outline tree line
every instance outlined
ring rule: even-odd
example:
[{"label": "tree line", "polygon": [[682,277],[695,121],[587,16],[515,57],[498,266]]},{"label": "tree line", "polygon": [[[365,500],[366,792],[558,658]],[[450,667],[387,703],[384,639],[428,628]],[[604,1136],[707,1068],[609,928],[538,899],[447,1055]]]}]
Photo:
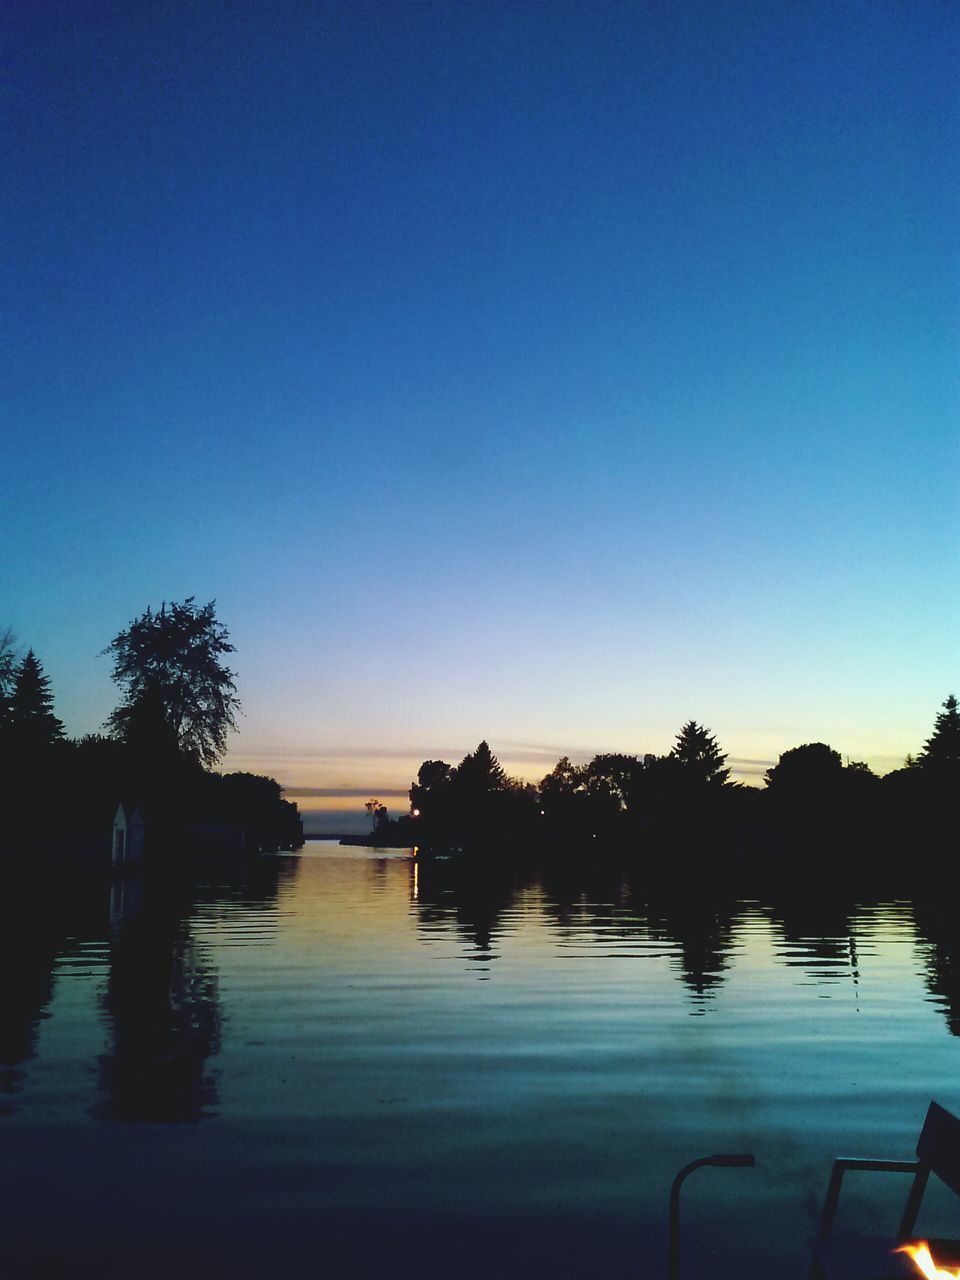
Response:
[{"label": "tree line", "polygon": [[[613,843],[628,847],[687,834],[768,844],[786,836],[939,840],[949,829],[952,802],[960,777],[960,708],[950,694],[921,749],[899,769],[879,778],[864,762],[844,762],[838,751],[819,741],[787,749],[765,775],[763,789],[732,783],[726,755],[712,731],[692,719],[682,726],[667,754],[600,753],[581,765],[564,756],[536,785],[508,776],[485,740],[455,766],[441,760],[424,760],[410,789],[410,814],[391,822],[385,807],[373,798],[367,805],[377,840],[435,850],[558,846],[582,850]],[[241,709],[229,656],[235,650],[212,602],[201,605],[190,597],[139,615],[106,646],[120,699],[99,733],[69,740],[55,711],[49,679],[32,648],[20,657],[10,633],[0,634],[0,844],[11,848],[101,836],[120,800],[140,807],[160,837],[182,841],[188,831],[244,830],[255,847],[293,847],[302,837],[299,814],[274,779],[241,773],[222,775],[215,770]]]},{"label": "tree line", "polygon": [[424,760],[409,791],[410,814],[391,822],[383,805],[373,799],[367,804],[377,840],[414,843],[426,850],[469,849],[516,843],[586,850],[615,841],[621,849],[678,836],[740,840],[741,845],[766,848],[790,838],[882,838],[885,842],[917,836],[936,840],[947,829],[960,778],[960,707],[950,694],[937,715],[930,736],[916,755],[907,757],[902,768],[880,777],[863,761],[845,762],[837,750],[819,741],[787,749],[766,772],[762,789],[731,781],[727,757],[711,730],[691,719],[681,727],[672,749],[666,755],[602,753],[579,765],[564,756],[536,785],[508,776],[485,740],[455,766],[441,760]]},{"label": "tree line", "polygon": [[107,839],[118,803],[140,809],[148,828],[148,842],[182,845],[242,840],[245,848],[296,847],[303,837],[297,806],[283,799],[281,786],[274,779],[246,773],[220,774],[215,770],[240,710],[234,673],[225,662],[235,650],[212,602],[201,605],[192,598],[148,609],[117,634],[103,652],[113,659],[112,676],[120,698],[100,732],[70,740],[55,712],[51,683],[32,647],[20,657],[11,633],[0,634],[0,846],[9,850],[87,845],[94,851]]}]

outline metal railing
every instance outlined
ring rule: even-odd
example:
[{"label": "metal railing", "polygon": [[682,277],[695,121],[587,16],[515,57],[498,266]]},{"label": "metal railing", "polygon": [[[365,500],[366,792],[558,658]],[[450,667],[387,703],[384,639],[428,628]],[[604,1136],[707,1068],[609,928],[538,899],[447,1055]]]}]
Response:
[{"label": "metal railing", "polygon": [[696,1159],[682,1168],[675,1178],[670,1191],[669,1220],[668,1280],[679,1280],[679,1241],[680,1221],[679,1212],[681,1187],[687,1176],[697,1169],[706,1166],[746,1168],[754,1167],[756,1162],[754,1154],[715,1154]]}]

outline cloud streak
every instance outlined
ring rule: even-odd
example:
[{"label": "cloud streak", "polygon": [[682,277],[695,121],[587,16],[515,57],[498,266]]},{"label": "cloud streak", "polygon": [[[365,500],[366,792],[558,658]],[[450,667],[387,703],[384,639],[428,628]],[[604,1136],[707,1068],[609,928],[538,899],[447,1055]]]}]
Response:
[{"label": "cloud streak", "polygon": [[284,794],[289,798],[316,798],[361,799],[408,798],[408,789],[392,787],[324,787],[291,785],[283,785]]}]

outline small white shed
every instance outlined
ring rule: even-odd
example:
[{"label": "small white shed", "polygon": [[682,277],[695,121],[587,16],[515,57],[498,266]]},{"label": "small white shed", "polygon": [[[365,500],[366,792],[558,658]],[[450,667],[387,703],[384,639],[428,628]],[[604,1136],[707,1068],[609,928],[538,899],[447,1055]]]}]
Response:
[{"label": "small white shed", "polygon": [[144,822],[140,809],[120,802],[117,808],[113,823],[112,854],[113,867],[117,867],[140,861],[144,852]]}]

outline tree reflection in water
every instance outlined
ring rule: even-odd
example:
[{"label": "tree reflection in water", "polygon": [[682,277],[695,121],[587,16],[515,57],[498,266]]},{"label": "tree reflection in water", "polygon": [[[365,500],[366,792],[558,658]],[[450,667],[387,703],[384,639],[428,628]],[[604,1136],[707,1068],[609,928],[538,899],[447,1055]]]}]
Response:
[{"label": "tree reflection in water", "polygon": [[944,899],[920,899],[915,903],[914,914],[924,962],[925,979],[932,998],[941,1008],[953,1036],[960,1035],[960,925],[954,901],[948,896]]},{"label": "tree reflection in water", "polygon": [[20,1092],[24,1078],[24,1065],[35,1055],[38,1024],[44,1015],[53,993],[53,969],[61,941],[55,932],[45,928],[37,929],[32,921],[29,929],[23,929],[23,904],[16,896],[4,896],[0,917],[0,971],[5,976],[0,985],[0,1115],[12,1111],[12,1096]]},{"label": "tree reflection in water", "polygon": [[960,1035],[960,948],[958,926],[948,904],[894,892],[879,898],[854,893],[846,886],[785,894],[781,885],[764,898],[740,898],[718,884],[717,876],[691,876],[681,889],[674,878],[601,863],[579,866],[572,860],[555,863],[540,871],[510,869],[495,859],[490,862],[421,859],[411,873],[411,897],[419,929],[426,935],[451,924],[482,960],[497,959],[496,943],[510,932],[509,914],[520,907],[521,894],[537,893],[539,914],[564,945],[577,945],[587,932],[595,942],[604,936],[622,947],[634,938],[648,957],[667,956],[691,1000],[691,1014],[702,1015],[719,995],[751,920],[766,919],[772,931],[777,963],[799,968],[818,986],[848,984],[859,999],[860,969],[860,933],[880,909],[910,914],[910,902],[930,1000],[940,1006],[952,1035]]},{"label": "tree reflection in water", "polygon": [[439,925],[452,924],[457,934],[471,949],[471,958],[485,965],[497,959],[496,941],[501,928],[501,916],[515,902],[517,891],[523,884],[510,870],[498,865],[487,867],[475,864],[461,864],[451,861],[424,860],[416,869],[416,887],[414,895],[418,928],[427,933]]},{"label": "tree reflection in water", "polygon": [[[215,1061],[220,1050],[222,1015],[218,976],[204,924],[242,912],[262,913],[265,927],[277,927],[271,911],[282,879],[296,874],[297,860],[266,858],[142,884],[134,878],[109,890],[103,878],[65,877],[42,869],[6,874],[0,900],[0,963],[6,980],[0,984],[0,1115],[18,1110],[41,1024],[55,991],[57,966],[90,939],[109,965],[99,1004],[109,1043],[96,1064],[100,1098],[92,1113],[111,1122],[197,1122],[218,1106]],[[450,933],[463,943],[471,969],[480,978],[493,974],[506,944],[522,923],[535,917],[559,946],[627,956],[634,945],[646,958],[665,960],[679,979],[690,1014],[701,1015],[721,1003],[726,981],[752,928],[770,937],[774,963],[798,970],[826,996],[845,985],[858,995],[860,949],[866,950],[887,916],[892,930],[911,933],[928,995],[952,1035],[960,1035],[960,949],[956,919],[947,900],[889,894],[878,908],[875,899],[847,888],[829,892],[787,892],[781,884],[768,896],[745,901],[708,884],[658,882],[641,869],[559,863],[542,870],[512,868],[501,863],[423,861],[410,868],[412,918],[422,939]],[[375,864],[371,873],[389,894],[389,863]],[[113,907],[110,926],[105,919],[108,897]]]},{"label": "tree reflection in water", "polygon": [[679,955],[673,964],[693,1002],[693,1013],[702,1014],[706,1003],[716,995],[724,980],[734,945],[734,925],[737,915],[737,904],[721,899],[717,901],[693,894],[661,903],[655,902],[649,906],[650,935],[671,941],[679,947]]},{"label": "tree reflection in water", "polygon": [[36,1055],[39,1024],[45,1018],[55,990],[55,964],[64,951],[98,935],[102,922],[102,895],[99,884],[92,887],[87,878],[66,873],[62,868],[40,868],[27,864],[6,869],[0,887],[0,1115],[9,1114],[15,1109],[14,1097],[22,1091],[26,1075],[26,1064]]},{"label": "tree reflection in water", "polygon": [[171,876],[144,882],[135,877],[113,884],[110,897],[112,932],[109,954],[109,975],[100,1006],[111,1038],[108,1050],[99,1060],[99,1084],[104,1097],[92,1110],[98,1118],[124,1122],[194,1122],[213,1112],[217,1102],[216,1076],[209,1064],[220,1048],[222,1017],[218,977],[208,947],[195,937],[192,922],[199,904],[215,908],[226,901],[256,913],[275,901],[282,877],[292,873],[289,859],[261,858],[245,863],[205,868],[208,877],[201,883]]},{"label": "tree reflection in water", "polygon": [[101,1006],[112,1037],[108,1052],[100,1058],[100,1085],[105,1099],[94,1108],[98,1117],[127,1122],[199,1120],[217,1101],[215,1080],[208,1068],[208,1059],[219,1050],[221,1021],[217,976],[204,949],[191,937],[190,927],[172,902],[149,900],[140,911],[118,921],[110,949],[110,973]]}]

